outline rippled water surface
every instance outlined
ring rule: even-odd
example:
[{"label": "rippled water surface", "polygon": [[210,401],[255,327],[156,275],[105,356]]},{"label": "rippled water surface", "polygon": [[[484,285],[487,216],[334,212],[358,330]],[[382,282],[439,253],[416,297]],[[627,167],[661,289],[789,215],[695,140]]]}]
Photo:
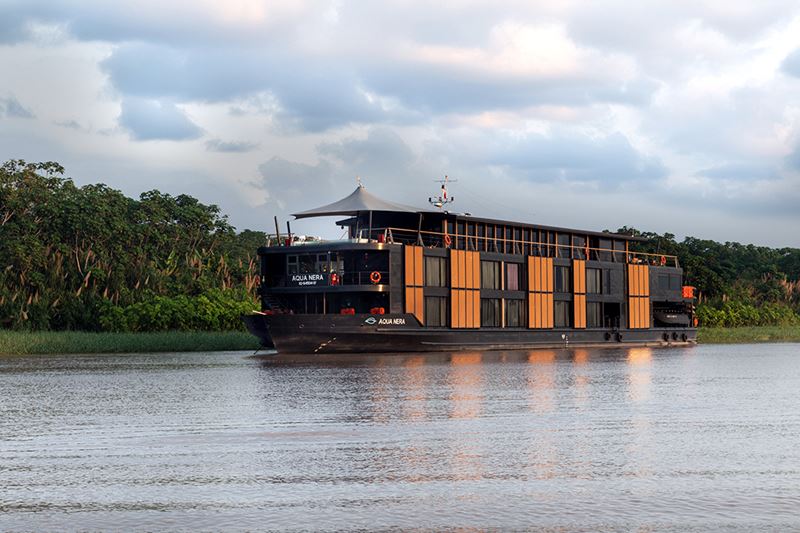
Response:
[{"label": "rippled water surface", "polygon": [[800,344],[705,346],[681,349],[582,350],[343,358],[300,362],[248,357],[245,353],[0,357],[0,530],[107,529],[311,529],[315,530],[516,529],[610,531],[800,530]]}]

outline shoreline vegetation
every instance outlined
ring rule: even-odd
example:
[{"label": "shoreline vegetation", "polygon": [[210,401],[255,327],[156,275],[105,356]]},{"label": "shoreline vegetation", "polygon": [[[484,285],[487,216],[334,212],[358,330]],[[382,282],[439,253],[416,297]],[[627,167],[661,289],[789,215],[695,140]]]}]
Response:
[{"label": "shoreline vegetation", "polygon": [[[112,332],[46,331],[27,332],[21,331],[0,331],[0,356],[82,354],[165,353],[225,351],[256,351],[260,349],[257,339],[247,332],[233,331],[172,331],[129,333]],[[699,344],[730,344],[784,342],[800,342],[800,326],[756,326],[729,328],[698,328],[698,340]]]},{"label": "shoreline vegetation", "polygon": [[247,332],[233,331],[172,331],[129,333],[115,332],[45,331],[25,332],[21,331],[0,331],[0,356],[27,355],[94,354],[203,352],[218,351],[256,351],[259,347],[258,339]]}]

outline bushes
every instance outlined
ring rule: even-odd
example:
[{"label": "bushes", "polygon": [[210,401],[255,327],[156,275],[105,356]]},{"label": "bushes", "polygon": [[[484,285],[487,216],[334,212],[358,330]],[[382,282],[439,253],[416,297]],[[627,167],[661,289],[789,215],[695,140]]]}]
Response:
[{"label": "bushes", "polygon": [[757,326],[781,326],[800,325],[800,316],[785,304],[767,303],[759,307],[739,302],[726,302],[719,307],[715,307],[707,304],[698,305],[697,314],[700,325],[704,327],[734,327]]},{"label": "bushes", "polygon": [[118,306],[106,301],[100,309],[99,318],[100,329],[104,331],[117,332],[145,332],[175,330],[216,331],[245,329],[240,316],[258,309],[257,301],[243,291],[211,289],[197,296],[178,295],[173,297],[157,296],[126,306]]}]

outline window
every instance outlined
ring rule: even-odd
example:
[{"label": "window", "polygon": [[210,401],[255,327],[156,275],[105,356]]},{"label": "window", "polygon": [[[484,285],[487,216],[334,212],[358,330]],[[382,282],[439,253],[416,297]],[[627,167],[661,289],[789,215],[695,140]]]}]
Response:
[{"label": "window", "polygon": [[425,299],[425,320],[427,326],[440,327],[447,326],[447,302],[445,297],[435,297],[427,296]]},{"label": "window", "polygon": [[505,301],[506,305],[505,313],[506,319],[506,327],[525,327],[526,323],[525,318],[525,300],[510,299]]},{"label": "window", "polygon": [[570,287],[570,268],[565,266],[554,266],[554,292],[567,293],[571,292]]},{"label": "window", "polygon": [[680,289],[681,285],[681,275],[671,274],[669,277],[669,289],[673,290],[677,290]]},{"label": "window", "polygon": [[597,328],[602,327],[602,304],[599,302],[588,302],[586,305],[586,312],[587,328]]},{"label": "window", "polygon": [[585,237],[573,236],[573,243],[572,257],[578,259],[586,259],[585,255],[586,239]]},{"label": "window", "polygon": [[495,261],[481,261],[481,289],[494,289],[498,290],[501,288],[500,279],[500,263]]},{"label": "window", "polygon": [[512,291],[518,291],[523,290],[523,284],[521,278],[522,269],[520,264],[516,263],[506,263],[505,266],[506,270],[505,275],[505,290]]},{"label": "window", "polygon": [[288,255],[287,258],[287,273],[291,275],[298,273],[298,256],[294,255]]},{"label": "window", "polygon": [[481,327],[500,327],[500,299],[481,299]]},{"label": "window", "polygon": [[586,268],[586,274],[587,278],[586,283],[586,289],[587,293],[592,294],[600,294],[603,292],[602,283],[602,270],[595,268]]},{"label": "window", "polygon": [[570,327],[570,314],[571,302],[563,301],[556,301],[554,304],[554,327]]},{"label": "window", "polygon": [[558,253],[557,257],[564,258],[568,258],[571,256],[570,251],[570,234],[558,234],[557,239],[559,247],[558,248]]},{"label": "window", "polygon": [[425,256],[425,286],[434,287],[443,287],[447,286],[447,281],[446,260],[442,257],[433,257]]}]

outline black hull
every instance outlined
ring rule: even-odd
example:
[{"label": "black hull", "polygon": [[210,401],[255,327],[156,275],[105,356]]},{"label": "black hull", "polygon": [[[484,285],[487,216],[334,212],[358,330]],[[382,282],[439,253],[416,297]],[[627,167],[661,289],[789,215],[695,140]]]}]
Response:
[{"label": "black hull", "polygon": [[264,315],[256,314],[250,315],[243,315],[242,319],[249,333],[259,338],[262,347],[267,348],[275,348],[275,346],[268,329],[264,320]]},{"label": "black hull", "polygon": [[398,315],[250,315],[244,318],[249,331],[261,339],[262,343],[269,342],[281,353],[294,354],[443,352],[575,347],[597,347],[686,345],[696,343],[696,328],[655,328],[639,330],[577,329],[536,330],[532,329],[461,329],[421,327],[412,314]]}]

